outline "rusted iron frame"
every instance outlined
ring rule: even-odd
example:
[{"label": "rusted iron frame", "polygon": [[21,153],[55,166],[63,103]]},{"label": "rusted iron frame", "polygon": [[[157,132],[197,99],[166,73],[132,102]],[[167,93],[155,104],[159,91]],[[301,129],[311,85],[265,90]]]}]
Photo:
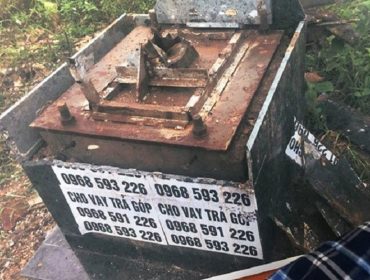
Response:
[{"label": "rusted iron frame", "polygon": [[235,56],[238,51],[239,47],[245,36],[245,32],[241,31],[234,34],[229,41],[227,45],[223,50],[220,57],[216,61],[211,68],[208,73],[209,77],[207,87],[203,90],[197,90],[193,96],[189,100],[189,101],[185,107],[188,112],[193,116],[197,114],[204,104],[209,96],[212,92],[218,81],[222,76],[229,65],[231,60]]},{"label": "rusted iron frame", "polygon": [[171,107],[165,106],[148,104],[136,103],[125,103],[114,101],[102,101],[97,108],[97,112],[106,113],[119,114],[123,114],[133,116],[150,117],[154,118],[173,119],[187,121],[189,120],[188,114],[184,111],[182,107],[175,106]]},{"label": "rusted iron frame", "polygon": [[153,86],[165,87],[177,87],[198,88],[203,88],[207,85],[208,75],[208,71],[205,69],[196,69],[190,68],[172,69],[159,68],[154,70],[154,76],[152,80],[148,83]]},{"label": "rusted iron frame", "polygon": [[128,67],[120,65],[115,67],[117,75],[117,76],[115,79],[116,82],[123,84],[136,84],[137,80],[137,75],[138,69],[135,67]]},{"label": "rusted iron frame", "polygon": [[97,108],[95,107],[99,105],[101,99],[99,94],[93,84],[91,80],[90,79],[86,81],[82,80],[83,81],[77,81],[77,82],[79,85],[83,94],[87,100],[88,100],[90,109],[92,109]]},{"label": "rusted iron frame", "polygon": [[188,123],[188,120],[166,119],[162,118],[158,118],[139,116],[133,115],[135,116],[128,115],[116,114],[97,112],[92,112],[92,119],[99,121],[108,121],[122,123],[141,125],[157,127],[160,127],[176,129],[184,129]]},{"label": "rusted iron frame", "polygon": [[[237,128],[248,107],[249,101],[258,86],[259,81],[263,79],[265,69],[269,64],[270,59],[279,45],[281,36],[281,32],[273,32],[272,34],[260,35],[256,35],[256,42],[252,44],[241,64],[245,64],[242,70],[237,70],[238,76],[249,77],[248,79],[238,78],[235,80],[236,84],[240,83],[240,89],[224,92],[213,110],[212,118],[206,118],[205,123],[209,129],[209,134],[203,139],[199,140],[195,140],[193,135],[189,132],[192,130],[177,131],[166,129],[159,129],[148,126],[138,126],[129,124],[122,126],[112,123],[95,122],[86,115],[81,115],[81,106],[71,108],[72,114],[76,114],[76,125],[73,127],[61,127],[60,122],[52,123],[53,117],[41,119],[33,123],[33,126],[41,130],[50,130],[58,132],[84,134],[94,137],[110,137],[129,140],[161,143],[189,147],[197,147],[217,151],[226,151],[228,148],[235,134]],[[65,98],[72,98],[71,92],[66,92]],[[76,98],[81,103],[81,93]],[[48,111],[52,112],[55,111],[55,105]],[[249,36],[246,41],[253,41]],[[251,31],[246,31],[255,34],[259,33]],[[265,62],[259,61],[260,58]],[[257,73],[255,67],[258,67]],[[238,92],[241,94],[234,94]]]},{"label": "rusted iron frame", "polygon": [[116,96],[119,94],[120,90],[122,85],[115,81],[113,81],[102,91],[103,95],[100,97],[105,100],[111,100]]},{"label": "rusted iron frame", "polygon": [[[235,32],[228,31],[224,32],[216,31],[203,31],[198,33],[192,29],[177,29],[176,31],[178,35],[184,37],[189,36],[196,37],[200,37],[204,38],[208,40],[230,40],[235,33]],[[167,33],[170,34],[171,34],[171,32]]]},{"label": "rusted iron frame", "polygon": [[[206,117],[213,108],[217,102],[232,76],[234,74],[238,67],[245,54],[250,47],[250,42],[246,42],[238,48],[238,52],[234,56],[234,60],[229,62],[230,64],[229,66],[220,78],[216,80],[217,84],[215,86],[209,94],[209,98],[205,102],[199,113],[202,117]],[[254,38],[254,36],[251,37]]]},{"label": "rusted iron frame", "polygon": [[[162,76],[166,75],[170,78],[165,80],[160,78],[148,79],[147,86],[176,86],[197,87],[195,88],[205,87],[205,89],[198,89],[190,99],[185,108],[175,108],[188,112],[192,115],[196,115],[198,111],[202,107],[213,90],[218,81],[230,64],[230,61],[237,55],[240,45],[246,34],[242,31],[234,34],[229,41],[227,45],[223,50],[220,55],[207,74],[205,69],[189,69],[185,68],[179,69],[169,69],[153,68],[154,76]],[[102,110],[111,112],[127,114],[130,108],[133,109],[130,113],[136,112],[139,116],[143,116],[145,108],[140,107],[140,110],[132,104],[121,105],[116,102],[110,103],[100,104],[98,111]],[[166,107],[161,108],[159,105],[150,105],[144,104],[148,111],[144,117],[155,117],[156,111],[167,112],[158,117],[166,119],[166,116],[176,117],[181,117],[177,120],[183,120],[184,114],[180,115],[171,111]],[[134,79],[133,74],[136,74],[135,68],[121,66],[116,67],[118,77],[115,80],[119,82],[133,83],[138,81]],[[122,121],[126,118],[120,118],[111,117],[117,121],[121,119]],[[245,51],[242,50],[243,55],[236,58],[240,60],[243,56]],[[234,72],[238,64],[237,62],[235,68],[232,72]],[[150,110],[152,115],[148,115]],[[206,76],[209,79],[205,80]],[[190,77],[195,75],[195,77]]]},{"label": "rusted iron frame", "polygon": [[158,57],[163,64],[167,67],[169,66],[168,59],[168,57],[165,51],[160,48],[159,46],[152,42],[152,40],[148,40],[147,44],[145,44],[145,50],[148,55],[148,58],[153,58]]},{"label": "rusted iron frame", "polygon": [[[148,82],[148,86],[165,87],[182,87],[193,88],[204,87],[207,85],[208,73],[207,69],[187,68],[158,68],[152,68],[152,74]],[[126,84],[136,84],[136,77],[137,69],[123,66],[116,66],[117,73],[117,77],[115,80],[116,82]]]}]

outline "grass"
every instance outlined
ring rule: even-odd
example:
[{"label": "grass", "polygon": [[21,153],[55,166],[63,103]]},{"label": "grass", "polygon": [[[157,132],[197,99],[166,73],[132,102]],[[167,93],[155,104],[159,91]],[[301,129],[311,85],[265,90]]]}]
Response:
[{"label": "grass", "polygon": [[4,137],[0,137],[0,164],[1,162],[0,169],[0,186],[6,183],[10,180],[14,180],[20,178],[22,175],[22,171],[19,165],[12,159],[10,150],[6,146]]},{"label": "grass", "polygon": [[[0,0],[0,114],[5,110],[44,78],[54,69],[61,64],[76,51],[77,43],[86,37],[91,37],[96,31],[100,30],[121,14],[133,12],[144,13],[154,6],[155,0],[146,1],[142,0],[131,1],[127,0],[112,0],[108,1],[92,0]],[[5,136],[0,136],[0,186],[22,175],[21,167],[12,158],[11,151],[5,146]]]},{"label": "grass", "polygon": [[336,131],[326,130],[319,139],[328,146],[331,146],[332,151],[337,155],[341,157],[345,157],[350,163],[353,168],[356,172],[360,179],[364,182],[368,184],[370,183],[370,155],[363,152],[357,147],[351,144],[349,139],[337,132]]},{"label": "grass", "polygon": [[[318,49],[314,48],[308,50],[306,57],[307,71],[312,72],[317,72],[326,79],[326,84],[325,89],[309,87],[307,99],[311,105],[319,93],[324,92],[339,99],[366,114],[370,114],[370,31],[370,0],[352,0],[346,1],[340,5],[334,5],[328,8],[331,12],[338,14],[341,18],[349,20],[357,20],[353,23],[353,27],[359,36],[358,40],[355,45],[350,45],[333,35],[327,37],[322,47]],[[314,113],[314,123],[320,125],[319,120],[317,116],[319,112]],[[313,105],[310,109],[315,109]]]},{"label": "grass", "polygon": [[337,14],[341,19],[353,21],[353,28],[358,35],[358,39],[356,43],[351,45],[338,38],[333,35],[326,37],[321,47],[308,48],[306,56],[306,71],[319,73],[323,77],[325,81],[318,83],[308,83],[306,93],[306,97],[309,109],[308,116],[308,126],[318,134],[323,135],[323,138],[327,138],[330,143],[334,143],[333,147],[334,151],[348,159],[362,180],[368,183],[370,182],[370,157],[350,143],[348,139],[336,132],[331,131],[326,127],[325,116],[317,105],[317,98],[322,92],[357,109],[366,115],[370,115],[370,13],[370,0],[348,0],[338,6],[338,4],[323,8],[327,11]]}]

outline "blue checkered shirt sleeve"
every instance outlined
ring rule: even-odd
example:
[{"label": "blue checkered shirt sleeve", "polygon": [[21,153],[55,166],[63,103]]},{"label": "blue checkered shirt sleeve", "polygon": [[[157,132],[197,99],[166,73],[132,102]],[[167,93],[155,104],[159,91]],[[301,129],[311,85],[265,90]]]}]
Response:
[{"label": "blue checkered shirt sleeve", "polygon": [[293,280],[310,279],[319,280],[334,279],[363,280],[370,279],[370,222],[368,222],[358,228],[345,236],[340,240],[336,242],[326,242],[313,252],[300,258],[276,272],[273,276],[268,279],[273,280]]}]

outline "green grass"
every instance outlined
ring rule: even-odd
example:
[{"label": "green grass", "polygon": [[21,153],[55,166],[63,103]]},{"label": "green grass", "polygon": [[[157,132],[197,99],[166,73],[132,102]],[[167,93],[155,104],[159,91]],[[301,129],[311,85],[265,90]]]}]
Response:
[{"label": "green grass", "polygon": [[[366,114],[370,114],[370,31],[370,0],[354,0],[348,1],[341,5],[335,5],[329,8],[329,11],[334,12],[344,19],[350,20],[354,19],[358,20],[353,25],[354,29],[359,35],[359,41],[354,45],[350,45],[339,39],[333,35],[326,38],[324,45],[319,50],[315,49],[308,50],[306,57],[307,71],[320,73],[327,81],[331,85],[325,92],[338,98],[353,107],[356,108]],[[309,104],[322,91],[310,88],[309,87],[308,96]],[[314,119],[318,114],[319,112],[314,113]],[[318,123],[318,118],[313,121]]]},{"label": "green grass", "polygon": [[369,183],[370,179],[370,157],[353,145],[344,137],[335,132],[332,132],[327,129],[325,121],[325,116],[317,105],[317,98],[319,94],[324,93],[336,98],[368,115],[370,114],[370,0],[354,0],[350,1],[346,1],[342,4],[337,4],[324,9],[337,14],[341,19],[350,20],[355,20],[353,27],[359,36],[359,40],[354,45],[350,45],[332,35],[325,38],[324,44],[319,48],[308,49],[306,56],[306,72],[316,72],[326,79],[324,82],[316,83],[308,83],[306,93],[306,97],[309,109],[308,116],[308,125],[316,134],[327,135],[332,134],[335,136],[329,138],[329,142],[334,143],[333,147],[335,151],[337,143],[342,147],[338,153],[347,158],[362,180]]},{"label": "green grass", "polygon": [[[60,63],[59,59],[64,59],[72,54],[75,50],[74,46],[76,42],[86,35],[91,35],[98,30],[112,21],[122,13],[138,12],[139,13],[146,12],[153,6],[155,1],[142,1],[115,0],[109,1],[87,0],[17,0],[13,1],[7,0],[0,0],[0,42],[2,46],[0,53],[0,57],[4,57],[9,66],[18,64],[23,61],[28,60],[38,61],[45,64],[51,68]],[[37,40],[38,36],[42,40]]]}]

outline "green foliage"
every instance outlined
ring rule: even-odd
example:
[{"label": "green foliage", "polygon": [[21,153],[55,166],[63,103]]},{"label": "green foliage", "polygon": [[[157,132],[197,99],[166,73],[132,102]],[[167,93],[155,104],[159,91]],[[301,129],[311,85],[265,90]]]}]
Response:
[{"label": "green foliage", "polygon": [[308,117],[309,122],[308,125],[313,128],[317,130],[326,130],[326,125],[325,120],[322,114],[322,109],[317,106],[317,99],[319,95],[325,93],[325,94],[333,92],[334,88],[333,84],[328,81],[324,82],[316,83],[311,83],[307,82],[306,98],[309,116]]},{"label": "green foliage", "polygon": [[51,23],[53,19],[53,16],[57,14],[56,4],[52,2],[44,0],[20,1],[8,1],[0,0],[0,7],[4,7],[0,13],[1,24],[7,26],[11,26],[23,30],[28,27],[32,27],[41,26],[47,28]]},{"label": "green foliage", "polygon": [[99,23],[99,19],[100,13],[98,8],[93,2],[86,0],[83,1],[79,0],[61,0],[58,4],[59,9],[61,17],[65,26],[66,31],[69,36],[76,37],[81,37],[94,32],[96,29],[97,23]]},{"label": "green foliage", "polygon": [[80,37],[92,33],[103,23],[109,23],[115,18],[124,13],[133,13],[131,12],[141,13],[146,12],[155,5],[153,0],[147,1],[114,0],[113,1],[87,0],[59,0],[58,3],[59,10],[64,22],[68,29],[67,33],[73,37]]},{"label": "green foliage", "polygon": [[29,10],[30,6],[34,5],[33,4],[32,1],[20,0],[0,0],[0,20],[3,21],[7,21],[7,19],[9,19],[12,14],[18,11],[22,11]]},{"label": "green foliage", "polygon": [[359,40],[353,47],[334,36],[328,36],[322,49],[317,52],[313,51],[308,52],[306,62],[309,71],[318,71],[329,81],[334,85],[334,90],[328,92],[339,97],[348,104],[359,109],[366,114],[370,114],[370,25],[370,0],[354,0],[341,5],[331,8],[344,19],[356,19],[360,20],[354,26],[355,30],[359,33]]},{"label": "green foliage", "polygon": [[[24,55],[19,52],[19,48],[23,48],[29,56],[28,61],[32,59],[42,63],[46,63],[50,65],[60,62],[58,58],[63,58],[70,55],[74,52],[74,44],[82,37],[92,34],[103,26],[111,22],[121,14],[133,12],[141,13],[146,12],[154,6],[155,0],[146,1],[142,0],[135,1],[123,0],[101,1],[103,0],[0,0],[0,42],[2,46],[0,53],[11,59],[10,65],[16,64],[21,60],[25,59]],[[49,38],[46,42],[36,50],[28,46],[19,46],[20,41],[23,44],[32,34],[34,30],[42,30]]]},{"label": "green foliage", "polygon": [[359,178],[365,182],[370,182],[370,158],[356,148],[349,146],[345,154],[351,163],[353,167],[357,172],[359,176]]},{"label": "green foliage", "polygon": [[347,158],[362,180],[369,182],[370,178],[370,158],[364,153],[349,143],[348,139],[344,139],[341,135],[334,132],[330,132],[326,127],[325,117],[317,105],[317,97],[322,93],[338,98],[366,114],[370,114],[370,9],[370,0],[352,0],[340,5],[332,6],[331,10],[338,14],[342,19],[353,20],[359,20],[353,25],[355,30],[359,35],[359,41],[354,45],[350,45],[339,39],[334,36],[327,37],[322,47],[318,50],[313,48],[307,52],[306,59],[307,72],[317,72],[328,81],[314,84],[307,83],[306,97],[309,111],[308,118],[308,125],[312,128],[326,132],[325,134],[337,134],[335,141],[330,141],[344,147],[339,149],[343,155]]},{"label": "green foliage", "polygon": [[149,9],[153,8],[156,0],[142,1],[119,0],[114,0],[116,1],[96,1],[100,3],[98,6],[100,7],[103,14],[106,20],[110,20],[112,17],[116,17],[122,14],[123,13],[130,13],[134,12],[139,13],[147,13]]}]

